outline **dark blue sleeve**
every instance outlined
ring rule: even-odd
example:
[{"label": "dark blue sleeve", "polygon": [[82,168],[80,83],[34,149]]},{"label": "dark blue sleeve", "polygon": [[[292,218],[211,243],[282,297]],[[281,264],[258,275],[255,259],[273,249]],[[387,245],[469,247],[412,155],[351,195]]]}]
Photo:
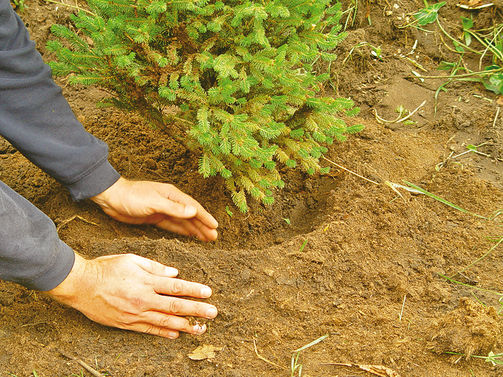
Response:
[{"label": "dark blue sleeve", "polygon": [[67,187],[75,201],[99,194],[116,182],[120,176],[108,162],[108,146],[87,132],[75,117],[67,102],[62,95],[61,90],[53,81],[49,66],[43,63],[41,56],[36,50],[34,42],[30,40],[27,29],[12,8],[8,0],[0,0],[0,133],[30,160]]}]

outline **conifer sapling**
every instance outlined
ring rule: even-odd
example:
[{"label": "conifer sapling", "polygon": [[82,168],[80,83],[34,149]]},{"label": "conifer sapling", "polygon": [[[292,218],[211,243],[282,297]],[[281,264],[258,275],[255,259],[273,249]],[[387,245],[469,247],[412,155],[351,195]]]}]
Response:
[{"label": "conifer sapling", "polygon": [[278,167],[301,168],[309,174],[328,172],[319,163],[320,158],[335,140],[344,140],[346,134],[359,131],[361,125],[347,126],[338,114],[352,115],[358,112],[351,100],[318,95],[330,74],[316,72],[313,66],[318,61],[332,61],[336,59],[333,50],[344,37],[339,21],[342,14],[341,5],[328,0],[232,0],[228,1],[198,0],[87,0],[90,11],[82,11],[72,16],[73,28],[53,24],[51,31],[60,39],[48,41],[48,48],[56,54],[57,61],[49,63],[55,75],[69,76],[69,83],[101,86],[114,94],[107,102],[126,110],[137,112],[152,124],[165,130],[169,136],[178,138],[199,157],[199,173],[206,177],[219,175],[223,177],[235,203],[242,212],[247,211],[247,194],[267,205],[274,203],[273,190],[284,186]]}]

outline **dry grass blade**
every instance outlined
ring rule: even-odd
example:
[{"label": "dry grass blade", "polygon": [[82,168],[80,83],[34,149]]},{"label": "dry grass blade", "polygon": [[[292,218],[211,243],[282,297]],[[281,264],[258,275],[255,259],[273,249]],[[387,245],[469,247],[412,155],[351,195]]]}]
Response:
[{"label": "dry grass blade", "polygon": [[321,342],[327,338],[328,338],[329,334],[326,334],[305,345],[293,351],[292,350],[291,367],[291,375],[289,376],[293,377],[297,374],[298,377],[302,377],[302,372],[303,366],[299,361],[300,353],[305,350]]},{"label": "dry grass blade", "polygon": [[480,218],[487,220],[488,218],[484,216],[478,214],[464,209],[455,204],[432,193],[431,193],[424,189],[409,182],[405,181],[404,181],[407,185],[418,191],[423,194],[444,204],[453,208],[461,212]]},{"label": "dry grass blade", "polygon": [[379,185],[379,183],[370,179],[367,178],[355,172],[348,169],[341,165],[334,162],[323,156],[322,158],[328,162],[334,165],[339,168],[344,170],[358,177],[376,185]]},{"label": "dry grass blade", "polygon": [[387,120],[379,116],[376,109],[374,109],[374,113],[377,121],[380,123],[399,123],[403,122],[407,120],[413,115],[421,108],[425,105],[427,101],[425,99],[418,107],[407,115],[403,117],[399,116],[397,119],[393,120]]},{"label": "dry grass blade", "polygon": [[450,277],[452,278],[457,275],[459,275],[461,274],[485,258],[497,247],[503,242],[503,237],[501,237],[488,251],[467,266],[465,267],[461,270],[457,272],[453,275]]},{"label": "dry grass blade", "polygon": [[370,365],[351,363],[324,363],[323,365],[345,366],[346,367],[356,367],[363,370],[380,377],[400,377],[400,374],[389,368],[384,366],[378,365]]},{"label": "dry grass blade", "polygon": [[258,350],[256,345],[256,341],[257,340],[253,339],[254,349],[256,354],[259,359],[277,368],[283,369],[287,369],[286,368],[280,365],[273,362],[262,356],[258,353]]},{"label": "dry grass blade", "polygon": [[77,10],[78,11],[82,11],[92,16],[97,16],[96,14],[86,9],[80,7],[76,5],[68,4],[64,3],[60,1],[50,0],[44,0],[47,2],[62,6],[72,8]]}]

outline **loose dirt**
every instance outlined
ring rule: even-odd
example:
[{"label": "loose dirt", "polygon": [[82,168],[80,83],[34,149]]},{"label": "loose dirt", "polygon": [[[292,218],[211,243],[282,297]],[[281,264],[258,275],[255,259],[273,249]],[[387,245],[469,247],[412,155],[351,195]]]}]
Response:
[{"label": "loose dirt", "polygon": [[[61,226],[60,237],[85,257],[132,252],[178,268],[181,278],[203,282],[215,290],[210,302],[218,306],[220,315],[208,324],[208,333],[199,337],[184,335],[175,341],[103,327],[41,294],[7,282],[0,282],[0,376],[73,376],[90,375],[76,361],[63,357],[62,353],[80,359],[105,375],[129,377],[196,376],[250,377],[259,376],[290,376],[292,351],[328,333],[328,338],[300,353],[298,362],[303,365],[302,376],[375,376],[357,367],[332,365],[338,363],[381,365],[403,376],[502,376],[503,368],[473,357],[503,352],[502,292],[503,288],[501,245],[476,264],[469,266],[502,238],[501,217],[487,220],[459,211],[426,196],[402,190],[394,191],[385,182],[403,184],[407,180],[472,212],[488,216],[503,208],[502,157],[503,112],[496,118],[499,98],[476,83],[451,84],[440,96],[435,112],[434,92],[442,80],[417,81],[409,76],[417,68],[401,56],[412,51],[417,40],[412,58],[434,76],[439,61],[455,59],[439,40],[439,34],[401,28],[407,14],[424,6],[422,1],[406,0],[361,2],[354,23],[348,19],[349,38],[338,48],[339,62],[333,70],[333,85],[325,90],[353,98],[362,109],[359,118],[348,121],[365,124],[366,130],[331,148],[328,158],[379,184],[375,185],[335,167],[327,177],[309,177],[301,173],[285,172],[287,185],[271,208],[253,204],[250,213],[243,216],[232,204],[221,180],[200,178],[195,157],[163,133],[148,127],[133,115],[95,108],[95,102],[105,94],[96,89],[68,87],[63,79],[59,82],[75,113],[89,131],[109,143],[111,163],[127,178],[171,182],[204,204],[220,223],[220,240],[209,245],[151,228],[125,225],[110,219],[90,202],[73,203],[65,189],[26,160],[5,141],[0,141],[0,178],[39,207]],[[50,59],[44,47],[52,23],[68,23],[69,8],[41,1],[27,0],[23,17],[45,59]],[[501,20],[501,3],[472,14],[482,27]],[[389,120],[397,117],[396,108],[401,105],[411,112],[425,102],[411,118],[414,124],[377,123],[376,115]],[[441,12],[442,20],[452,27],[469,14],[449,2]],[[221,347],[213,360],[191,361],[188,354],[201,345]],[[447,157],[466,151],[467,144],[480,145],[489,158],[470,153],[455,159]],[[382,49],[382,59],[374,58],[369,45],[352,49],[363,40]],[[76,215],[99,224],[94,225],[78,219],[64,221]],[[450,276],[463,285],[450,282],[442,276]]]}]

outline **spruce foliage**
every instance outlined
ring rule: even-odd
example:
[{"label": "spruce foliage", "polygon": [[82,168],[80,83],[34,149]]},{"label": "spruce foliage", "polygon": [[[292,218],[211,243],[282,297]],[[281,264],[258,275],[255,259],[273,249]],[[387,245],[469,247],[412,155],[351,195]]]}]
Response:
[{"label": "spruce foliage", "polygon": [[319,165],[319,159],[335,140],[344,140],[346,134],[359,131],[361,126],[347,126],[338,114],[354,115],[357,111],[350,99],[317,96],[329,76],[314,72],[313,65],[318,61],[332,61],[336,59],[333,50],[344,37],[339,21],[342,14],[341,4],[326,0],[87,0],[91,12],[80,12],[72,17],[74,28],[53,24],[51,31],[60,39],[48,41],[48,48],[56,54],[58,60],[50,64],[55,75],[69,75],[70,84],[100,85],[115,95],[108,102],[123,109],[138,112],[151,123],[178,138],[199,156],[199,172],[205,177],[219,175],[223,177],[235,203],[242,212],[247,211],[247,194],[267,205],[273,203],[273,190],[285,186],[277,168],[283,165],[292,168],[300,167],[309,174],[329,171]]}]

